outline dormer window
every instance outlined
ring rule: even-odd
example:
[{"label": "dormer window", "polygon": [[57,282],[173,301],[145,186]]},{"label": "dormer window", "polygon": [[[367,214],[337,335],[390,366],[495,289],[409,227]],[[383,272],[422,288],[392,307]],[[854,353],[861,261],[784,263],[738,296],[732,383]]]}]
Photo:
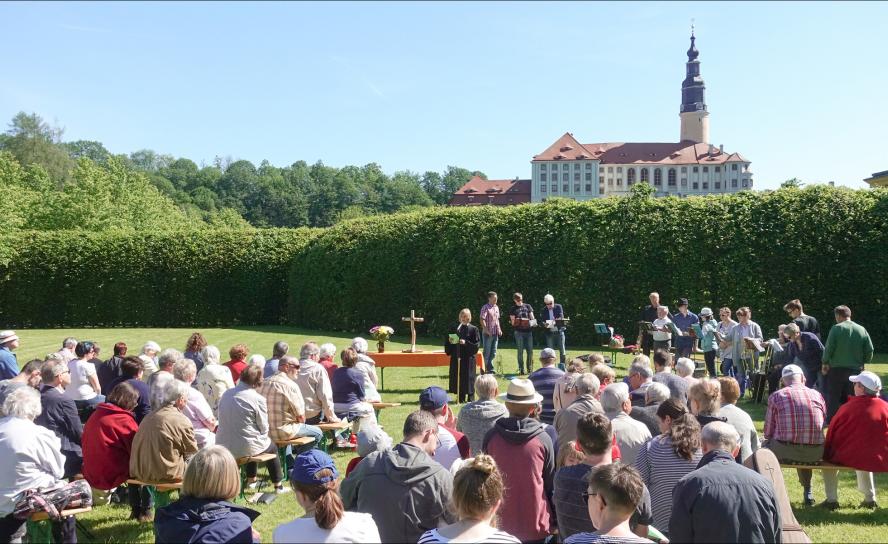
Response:
[{"label": "dormer window", "polygon": [[559,154],[554,157],[555,160],[562,160],[568,157],[562,154]]},{"label": "dormer window", "polygon": [[574,149],[571,145],[567,144],[560,148],[560,151],[563,152],[569,151]]}]

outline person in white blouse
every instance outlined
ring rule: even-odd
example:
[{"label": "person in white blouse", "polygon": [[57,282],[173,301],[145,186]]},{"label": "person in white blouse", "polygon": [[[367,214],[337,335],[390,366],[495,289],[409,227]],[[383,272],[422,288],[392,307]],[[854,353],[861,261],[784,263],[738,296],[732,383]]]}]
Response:
[{"label": "person in white blouse", "polygon": [[230,370],[226,367],[220,364],[220,359],[221,355],[219,350],[216,346],[208,345],[201,351],[205,364],[197,376],[196,387],[201,393],[207,401],[215,417],[218,417],[218,406],[223,394],[228,390],[234,388],[234,384]]},{"label": "person in white blouse", "polygon": [[71,378],[70,384],[66,387],[64,395],[75,402],[83,422],[97,405],[105,401],[105,397],[98,393],[101,389],[94,364],[89,361],[95,357],[95,347],[92,341],[82,341],[77,343],[75,350],[76,357],[67,363]]},{"label": "person in white blouse", "polygon": [[142,348],[141,353],[138,357],[143,361],[143,373],[142,380],[147,383],[151,375],[158,370],[157,360],[157,356],[161,349],[159,344],[154,341],[147,341]]},{"label": "person in white blouse", "polygon": [[[218,424],[213,412],[203,394],[193,387],[189,387],[187,404],[182,412],[192,423],[198,449],[215,445],[215,432]],[[183,382],[190,386],[196,378],[196,363],[190,359],[185,359],[173,366],[173,374],[175,379]]]}]

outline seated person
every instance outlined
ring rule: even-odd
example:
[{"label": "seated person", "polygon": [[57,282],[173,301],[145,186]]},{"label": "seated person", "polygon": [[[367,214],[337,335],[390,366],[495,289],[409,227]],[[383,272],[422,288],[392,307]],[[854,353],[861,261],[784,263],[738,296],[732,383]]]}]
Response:
[{"label": "seated person", "polygon": [[81,472],[83,461],[81,443],[83,428],[75,402],[64,395],[65,389],[71,382],[71,375],[68,364],[54,360],[50,360],[43,364],[41,372],[42,378],[41,397],[42,411],[33,422],[54,432],[61,441],[61,452],[64,456],[64,478],[70,478]]},{"label": "seated person", "polygon": [[688,382],[689,387],[698,382],[698,379],[693,376],[696,369],[696,365],[692,359],[686,357],[682,357],[677,360],[675,367],[676,374],[683,379]]},{"label": "seated person", "polygon": [[[36,391],[28,386],[12,391],[4,401],[0,423],[0,458],[8,463],[15,459],[15,467],[7,467],[0,478],[0,542],[20,542],[25,532],[26,519],[20,519],[14,516],[17,500],[25,490],[47,488],[57,485],[63,477],[65,460],[59,438],[48,429],[34,424],[34,420],[41,411],[41,397]],[[67,517],[61,523],[63,542],[77,542],[74,517]],[[67,372],[67,364],[57,360],[60,368]]]},{"label": "seated person", "polygon": [[604,410],[595,396],[599,388],[598,378],[593,373],[583,373],[576,380],[576,390],[579,396],[567,407],[556,415],[554,425],[557,435],[556,449],[560,451],[566,447],[567,443],[576,439],[577,423],[586,413],[598,413],[604,415]]},{"label": "seated person", "polygon": [[65,396],[74,401],[79,413],[83,414],[82,421],[86,420],[96,406],[105,400],[104,396],[100,394],[101,388],[98,378],[95,364],[90,361],[96,357],[97,346],[91,341],[80,341],[75,348],[76,358],[68,362],[68,368],[71,374],[70,381],[65,390]]},{"label": "seated person", "polygon": [[129,465],[130,477],[148,483],[180,482],[185,472],[186,459],[198,451],[191,422],[181,413],[187,404],[189,386],[174,379],[164,387],[160,408],[146,416],[134,437]]},{"label": "seated person", "polygon": [[592,365],[589,371],[590,372],[598,377],[600,386],[599,393],[603,392],[606,387],[611,384],[614,383],[616,374],[613,368],[603,363],[599,363]]},{"label": "seated person", "polygon": [[367,353],[369,347],[367,340],[360,337],[354,338],[351,347],[358,353],[358,361],[354,367],[365,375],[365,381],[364,385],[366,398],[368,402],[381,402],[381,397],[377,389],[378,385],[378,379],[376,371],[375,362]]},{"label": "seated person", "polygon": [[109,387],[112,389],[120,383],[127,383],[134,387],[139,394],[136,407],[133,411],[137,423],[141,423],[144,418],[150,411],[150,392],[148,387],[143,378],[143,372],[144,363],[141,358],[134,356],[126,356],[121,364],[121,376],[112,381]]},{"label": "seated person", "polygon": [[382,428],[377,425],[370,425],[361,429],[357,434],[357,448],[356,446],[357,457],[352,458],[348,463],[345,474],[346,478],[355,469],[362,459],[375,452],[381,452],[391,450],[393,445],[392,439]]},{"label": "seated person", "polygon": [[319,346],[319,363],[324,367],[328,374],[330,380],[332,383],[334,373],[338,367],[334,362],[334,358],[336,351],[336,346],[331,343],[324,343]]},{"label": "seated person", "polygon": [[504,405],[496,400],[499,393],[496,377],[491,373],[476,376],[474,387],[476,400],[463,405],[459,412],[457,419],[456,429],[464,434],[469,441],[471,451],[480,453],[482,443],[487,433],[494,425],[497,420],[507,415],[507,411]]},{"label": "seated person", "polygon": [[630,390],[630,397],[633,407],[641,407],[645,406],[645,395],[647,390],[653,382],[653,371],[649,364],[645,364],[645,362],[633,362],[628,369],[628,381],[626,382]]},{"label": "seated person", "polygon": [[372,516],[366,513],[344,511],[344,506],[339,493],[338,471],[332,458],[326,453],[316,449],[312,449],[299,455],[290,474],[290,482],[293,488],[297,502],[307,514],[292,521],[278,526],[273,533],[273,542],[281,542],[324,543],[329,542],[381,542],[379,532]]},{"label": "seated person", "polygon": [[593,532],[577,533],[565,539],[565,544],[606,543],[650,543],[654,541],[635,535],[630,526],[630,520],[635,513],[644,496],[644,485],[637,471],[630,466],[619,464],[609,464],[596,470],[591,475],[588,482],[588,512],[590,520],[597,529]]},{"label": "seated person", "polygon": [[1,407],[7,395],[17,388],[22,387],[29,386],[38,391],[42,383],[41,370],[44,361],[39,359],[33,359],[27,363],[15,377],[7,380],[0,381],[0,405]]},{"label": "seated person", "polygon": [[[275,453],[274,457],[265,463],[277,494],[286,492],[283,472],[275,443],[269,437],[269,420],[266,400],[257,390],[263,383],[263,366],[249,365],[240,373],[240,379],[235,387],[225,392],[219,404],[219,425],[215,442],[227,448],[236,459],[253,456],[262,453]],[[256,487],[257,463],[251,462],[246,465],[247,484],[251,489]]]},{"label": "seated person", "polygon": [[[139,392],[131,385],[125,382],[115,386],[108,395],[106,401],[98,406],[85,425],[83,430],[82,443],[84,457],[83,475],[93,488],[103,490],[111,490],[124,483],[129,477],[130,452],[138,428],[133,412],[138,400]],[[127,485],[131,510],[131,519],[137,519],[141,522],[150,521],[151,497],[146,486]]]},{"label": "seated person", "polygon": [[576,399],[575,380],[577,377],[586,371],[586,362],[579,358],[576,358],[567,364],[564,375],[561,376],[556,383],[553,395],[553,403],[556,414],[571,404]]},{"label": "seated person", "polygon": [[261,513],[229,502],[240,492],[239,472],[234,457],[222,446],[210,446],[198,451],[189,462],[184,478],[180,499],[158,510],[154,522],[155,542],[175,544],[186,542],[193,543],[209,542],[249,544],[259,542],[260,534],[252,528],[252,523]]},{"label": "seated person", "polygon": [[339,418],[345,418],[351,421],[362,419],[367,423],[376,423],[374,408],[367,402],[364,386],[365,380],[364,374],[355,368],[358,361],[357,354],[353,348],[347,348],[340,353],[342,367],[335,370],[331,383],[334,411]]},{"label": "seated person", "polygon": [[741,460],[744,461],[754,453],[759,447],[759,441],[757,431],[751,416],[745,411],[735,405],[740,395],[739,384],[735,378],[728,376],[723,376],[718,378],[721,388],[721,406],[719,410],[719,415],[726,418],[727,422],[734,426],[740,436],[740,452]]},{"label": "seated person", "polygon": [[264,379],[258,391],[264,397],[268,411],[269,438],[275,441],[282,441],[291,440],[298,437],[312,437],[315,443],[304,446],[308,448],[315,447],[323,437],[323,433],[319,427],[305,423],[305,410],[303,398],[296,381],[300,368],[299,360],[295,356],[285,355],[279,359],[276,372],[267,379]]},{"label": "seated person", "polygon": [[230,349],[229,352],[230,360],[224,363],[224,366],[229,369],[232,377],[232,381],[237,384],[243,371],[247,366],[246,360],[249,353],[248,347],[244,344],[237,344]]},{"label": "seated person", "polygon": [[601,405],[607,417],[611,420],[616,440],[622,455],[622,461],[627,464],[632,464],[643,444],[651,438],[651,434],[646,425],[634,419],[629,416],[632,408],[629,396],[628,388],[623,382],[610,384],[601,395]]},{"label": "seated person", "polygon": [[470,455],[470,446],[467,438],[454,428],[454,415],[448,404],[449,400],[447,393],[444,389],[436,386],[431,386],[422,391],[419,398],[420,410],[430,412],[438,423],[438,446],[435,451],[434,459],[444,467],[449,470],[455,461],[459,459],[467,459]]},{"label": "seated person", "polygon": [[218,418],[218,405],[224,392],[234,387],[234,383],[230,369],[220,363],[221,354],[216,346],[208,345],[200,352],[204,361],[204,366],[199,372],[196,381],[196,387],[202,394],[213,412],[214,416]]},{"label": "seated person", "polygon": [[697,419],[701,427],[714,421],[719,421],[726,422],[727,420],[719,415],[721,392],[720,383],[715,379],[706,378],[698,381],[691,386],[688,391],[688,402],[690,411]]},{"label": "seated person", "polygon": [[645,389],[645,403],[643,407],[633,406],[630,413],[630,417],[645,424],[648,428],[652,436],[657,436],[661,434],[660,425],[660,419],[657,414],[660,405],[670,398],[670,392],[667,386],[661,383],[653,382]]},{"label": "seated person", "polygon": [[183,413],[192,423],[198,448],[215,445],[215,433],[218,423],[206,399],[196,388],[192,387],[197,375],[197,365],[192,359],[184,359],[174,364],[172,371],[174,378],[189,386],[188,401]]},{"label": "seated person", "polygon": [[[888,472],[888,402],[879,398],[879,392],[882,388],[881,381],[877,375],[869,371],[863,371],[849,378],[853,385],[855,395],[841,406],[831,421],[827,432],[823,457],[825,461],[858,469],[856,473],[858,488],[864,495],[864,501],[860,506],[866,508],[877,508],[873,472]],[[827,498],[823,506],[833,509],[838,507],[838,480],[837,471],[823,469],[823,475]]]},{"label": "seated person", "polygon": [[504,499],[505,489],[503,478],[493,458],[484,454],[479,454],[465,462],[455,475],[453,481],[453,507],[459,520],[452,524],[426,531],[418,540],[419,544],[458,542],[475,542],[520,543],[519,539],[510,534],[498,529],[496,523],[497,512]]}]

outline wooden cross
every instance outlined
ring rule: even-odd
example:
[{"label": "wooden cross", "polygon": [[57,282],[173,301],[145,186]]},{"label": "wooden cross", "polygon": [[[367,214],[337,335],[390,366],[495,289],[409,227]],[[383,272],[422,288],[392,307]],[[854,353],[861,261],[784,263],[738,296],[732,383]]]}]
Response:
[{"label": "wooden cross", "polygon": [[402,321],[410,323],[411,337],[411,345],[409,349],[403,350],[404,353],[418,353],[422,350],[417,350],[416,345],[416,334],[415,323],[424,322],[424,318],[418,317],[415,316],[415,311],[411,310],[409,317],[402,317]]}]

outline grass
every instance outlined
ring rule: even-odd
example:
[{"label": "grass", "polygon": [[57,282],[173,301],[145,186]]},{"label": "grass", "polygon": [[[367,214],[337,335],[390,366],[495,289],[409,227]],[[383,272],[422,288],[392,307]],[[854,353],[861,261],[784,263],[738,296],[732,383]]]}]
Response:
[{"label": "grass", "polygon": [[[834,512],[802,507],[802,490],[793,470],[783,470],[788,493],[798,520],[815,542],[883,542],[888,534],[888,509],[864,510],[855,507],[863,498],[857,490],[853,471],[841,471],[839,495],[841,508]],[[62,337],[69,336],[97,341],[103,349],[102,358],[107,358],[115,341],[125,341],[133,353],[138,353],[140,347],[146,340],[155,340],[163,347],[174,347],[181,350],[193,329],[52,329],[48,330],[20,330],[21,346],[17,353],[20,364],[59,349]],[[401,428],[406,415],[417,408],[419,391],[430,385],[446,386],[447,368],[390,368],[385,371],[384,400],[404,403],[401,407],[382,410],[380,422],[395,441],[401,439]],[[220,328],[201,330],[208,341],[225,353],[229,347],[237,343],[246,343],[253,351],[269,356],[273,342],[284,339],[295,352],[304,341],[331,342],[341,348],[349,343],[350,335],[271,326],[267,327]],[[142,525],[127,519],[130,510],[126,506],[108,505],[99,507],[79,518],[98,542],[153,542],[153,527],[148,524]],[[253,525],[262,535],[263,541],[270,542],[273,528],[304,514],[291,493],[279,496],[273,504],[251,506],[262,513]],[[500,350],[498,365],[507,373],[517,371],[516,351],[509,345]],[[761,435],[765,406],[741,401],[740,406],[751,414]],[[888,372],[888,354],[879,354],[870,369],[884,377]],[[338,451],[333,454],[341,473],[354,453]],[[818,502],[824,498],[822,478],[815,470],[813,486]],[[426,350],[442,349],[435,339],[421,338],[419,348]],[[888,482],[888,474],[879,474],[876,479],[877,488],[883,491],[882,502],[888,500],[884,495]],[[618,376],[623,376],[631,358],[621,354],[617,359]],[[408,346],[400,341],[387,343],[387,350],[401,350]],[[596,350],[578,348],[569,350],[572,355]],[[506,380],[500,376],[501,390],[505,387]],[[81,534],[81,541],[86,542],[86,536]]]}]

